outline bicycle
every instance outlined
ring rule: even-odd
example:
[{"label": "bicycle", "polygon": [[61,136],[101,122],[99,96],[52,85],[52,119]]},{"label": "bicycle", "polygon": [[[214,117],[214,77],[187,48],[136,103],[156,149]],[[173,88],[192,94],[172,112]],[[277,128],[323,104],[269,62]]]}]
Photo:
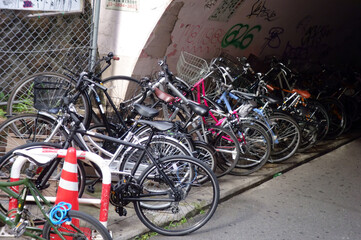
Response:
[{"label": "bicycle", "polygon": [[[219,199],[219,186],[216,177],[212,171],[207,165],[194,157],[181,155],[158,158],[149,147],[152,141],[152,132],[144,146],[88,131],[77,130],[76,125],[72,130],[92,137],[110,141],[133,148],[138,149],[139,153],[131,171],[112,171],[112,174],[118,174],[121,180],[112,186],[110,201],[116,208],[117,213],[123,217],[126,213],[125,206],[133,201],[135,210],[139,218],[146,226],[152,230],[165,235],[182,235],[187,234],[196,230],[203,226],[212,216],[216,210]],[[153,128],[164,129],[170,129],[173,125],[166,122],[155,122],[143,120],[138,120],[139,123],[145,123]],[[151,163],[147,163],[144,170],[144,159],[148,159]],[[79,119],[76,124],[82,124]],[[141,171],[139,175],[139,168]]]},{"label": "bicycle", "polygon": [[[71,210],[68,208],[64,209],[63,216],[65,217],[55,218],[48,214],[54,209],[53,204],[48,201],[39,191],[31,180],[26,178],[20,180],[11,182],[0,182],[0,189],[5,195],[2,194],[1,198],[0,219],[0,223],[5,224],[3,227],[3,233],[7,231],[11,233],[8,237],[12,236],[16,237],[25,236],[35,239],[45,240],[50,238],[54,234],[59,238],[64,240],[70,238],[90,239],[95,237],[98,239],[110,240],[112,239],[107,229],[97,220],[93,217],[85,213],[79,211]],[[16,208],[6,210],[3,205],[7,205],[4,201],[9,202],[9,197],[17,200]],[[30,196],[34,199],[37,211],[36,214],[33,212],[34,208],[29,208],[27,200]],[[66,222],[65,225],[59,224],[59,220]],[[34,161],[34,159],[30,159],[30,161]],[[22,187],[20,191],[20,186]],[[41,213],[39,217],[39,212]]]}]

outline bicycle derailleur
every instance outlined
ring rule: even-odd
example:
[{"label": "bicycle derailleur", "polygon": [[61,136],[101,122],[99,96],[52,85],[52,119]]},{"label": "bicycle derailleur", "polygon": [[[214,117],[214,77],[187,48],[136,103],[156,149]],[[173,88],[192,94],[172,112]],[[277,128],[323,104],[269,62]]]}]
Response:
[{"label": "bicycle derailleur", "polygon": [[139,196],[142,191],[143,190],[141,186],[135,182],[128,182],[125,180],[120,180],[119,182],[111,187],[110,202],[114,207],[115,205],[115,210],[119,215],[120,216],[125,216],[127,215],[127,211],[124,207],[130,203],[130,200],[127,200],[127,198],[135,198]]}]

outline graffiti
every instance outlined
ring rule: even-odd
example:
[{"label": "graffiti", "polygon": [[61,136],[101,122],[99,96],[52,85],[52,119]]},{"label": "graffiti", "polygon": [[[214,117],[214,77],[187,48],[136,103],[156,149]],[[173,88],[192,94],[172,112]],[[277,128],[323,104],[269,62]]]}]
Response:
[{"label": "graffiti", "polygon": [[205,5],[204,6],[205,8],[209,8],[209,9],[216,5],[216,4],[218,0],[205,0]]},{"label": "graffiti", "polygon": [[305,20],[310,18],[304,18],[297,26],[297,30],[301,30],[303,34],[301,38],[299,46],[292,45],[291,42],[288,42],[284,51],[283,56],[289,59],[308,59],[313,57],[311,56],[326,56],[328,53],[330,48],[328,44],[324,40],[331,34],[332,30],[328,25],[317,25],[307,26],[306,21]]},{"label": "graffiti", "polygon": [[26,8],[31,8],[33,5],[31,1],[24,1],[23,3],[23,7]]},{"label": "graffiti", "polygon": [[253,5],[251,11],[251,12],[247,17],[255,16],[263,18],[269,21],[275,20],[276,16],[276,14],[274,10],[269,9],[265,6],[266,2],[266,0],[257,0]]},{"label": "graffiti", "polygon": [[266,47],[272,48],[274,49],[279,48],[281,44],[281,40],[279,36],[280,35],[283,33],[284,33],[284,29],[281,27],[274,27],[269,30],[269,36],[265,38],[265,42],[260,53],[261,55],[262,53]]},{"label": "graffiti", "polygon": [[245,0],[223,0],[223,1],[214,11],[208,19],[211,20],[224,22],[228,22],[228,21],[235,12],[236,10]]},{"label": "graffiti", "polygon": [[312,21],[312,17],[309,15],[308,15],[302,19],[297,25],[296,30],[298,31],[305,32],[308,27],[309,26],[311,21]]},{"label": "graffiti", "polygon": [[321,44],[325,37],[326,38],[331,32],[331,30],[329,26],[328,25],[322,26],[315,25],[308,28],[305,33],[301,40],[301,44],[304,46],[316,47]]},{"label": "graffiti", "polygon": [[171,40],[174,42],[177,42],[179,46],[173,46],[168,50],[172,53],[173,49],[182,50],[194,53],[195,54],[204,54],[208,55],[217,54],[219,50],[223,35],[224,35],[225,31],[221,28],[208,27],[199,25],[187,24],[181,24],[178,31],[177,35],[173,36],[175,39]]},{"label": "graffiti", "polygon": [[224,48],[230,45],[232,45],[237,48],[244,49],[248,47],[251,43],[252,42],[254,37],[252,32],[254,31],[258,31],[258,33],[261,29],[260,25],[253,26],[252,28],[249,28],[249,25],[240,23],[233,26],[224,36],[222,40],[221,46]]}]

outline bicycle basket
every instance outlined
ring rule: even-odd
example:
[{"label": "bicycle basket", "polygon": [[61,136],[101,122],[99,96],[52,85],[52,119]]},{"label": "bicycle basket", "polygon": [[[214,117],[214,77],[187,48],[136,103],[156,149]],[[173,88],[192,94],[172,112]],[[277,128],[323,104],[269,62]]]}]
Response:
[{"label": "bicycle basket", "polygon": [[209,67],[207,61],[203,59],[186,52],[182,51],[178,61],[177,64],[177,73],[178,77],[179,77],[191,85],[195,83],[199,80],[209,72]]},{"label": "bicycle basket", "polygon": [[50,76],[39,76],[34,79],[34,86],[33,90],[34,94],[34,108],[40,111],[46,111],[50,113],[54,114],[58,113],[63,103],[63,99],[68,92],[71,86],[69,82],[65,82]]}]

